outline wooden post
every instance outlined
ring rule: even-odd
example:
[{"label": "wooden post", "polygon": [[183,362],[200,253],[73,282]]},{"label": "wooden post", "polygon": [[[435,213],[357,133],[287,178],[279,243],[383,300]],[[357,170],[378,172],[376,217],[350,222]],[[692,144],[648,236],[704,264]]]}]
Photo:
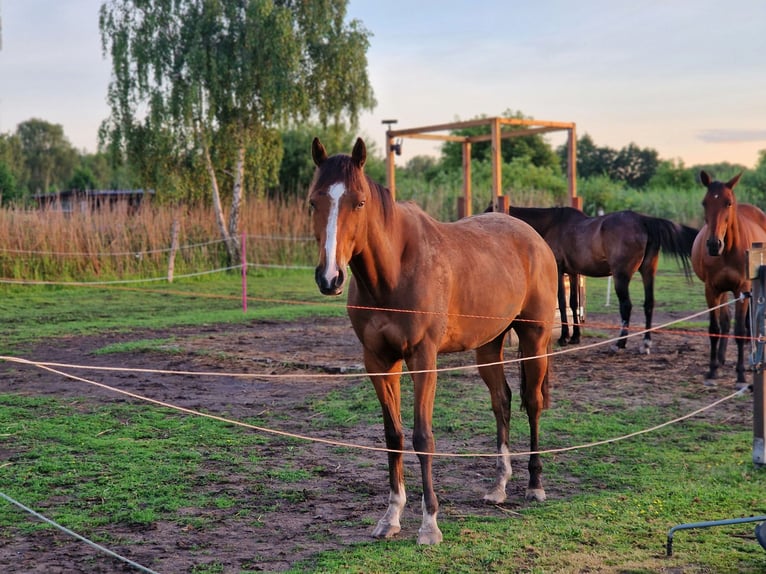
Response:
[{"label": "wooden post", "polygon": [[471,142],[463,142],[462,147],[462,152],[463,174],[464,178],[463,183],[463,195],[464,199],[463,214],[457,216],[460,218],[472,215],[472,200],[471,177]]},{"label": "wooden post", "polygon": [[395,202],[396,196],[395,167],[395,162],[394,158],[395,154],[394,147],[394,138],[387,131],[386,138],[386,159],[387,157],[386,166],[386,184],[391,193],[392,198]]},{"label": "wooden post", "polygon": [[494,118],[491,125],[491,137],[492,185],[493,199],[502,195],[502,174],[501,170],[502,166],[501,162],[502,158],[501,153],[501,126],[499,118]]},{"label": "wooden post", "polygon": [[747,259],[749,275],[752,280],[751,288],[750,317],[755,332],[751,334],[755,341],[755,350],[751,357],[751,364],[753,368],[753,461],[755,465],[761,467],[766,465],[766,424],[765,420],[766,406],[766,394],[764,390],[764,347],[766,343],[766,267],[765,263],[766,251],[762,243],[754,243],[747,252]]},{"label": "wooden post", "polygon": [[570,198],[570,203],[571,207],[582,210],[582,200],[577,195],[577,187],[576,176],[577,172],[576,165],[576,148],[577,144],[576,137],[576,130],[574,126],[568,129],[567,156],[567,169],[568,187]]},{"label": "wooden post", "polygon": [[171,229],[171,247],[169,257],[167,278],[169,283],[172,283],[174,278],[174,271],[175,259],[178,248],[179,222],[178,218],[174,218]]},{"label": "wooden post", "polygon": [[242,299],[243,313],[247,313],[247,270],[246,247],[246,234],[243,232],[241,236],[241,264],[242,286]]}]

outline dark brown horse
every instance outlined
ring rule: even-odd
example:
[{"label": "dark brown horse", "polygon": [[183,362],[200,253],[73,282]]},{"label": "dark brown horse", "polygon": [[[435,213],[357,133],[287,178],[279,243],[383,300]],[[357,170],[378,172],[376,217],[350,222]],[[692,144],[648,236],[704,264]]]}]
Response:
[{"label": "dark brown horse", "polygon": [[[320,248],[315,280],[322,294],[337,295],[343,291],[349,265],[352,273],[348,289],[348,315],[364,350],[364,362],[382,408],[389,467],[389,507],[372,532],[374,537],[387,538],[400,531],[400,519],[405,503],[400,383],[403,361],[410,371],[414,386],[414,416],[413,445],[421,462],[423,517],[417,543],[434,544],[443,540],[437,521],[438,502],[432,483],[432,453],[436,452],[431,420],[436,390],[436,354],[475,349],[480,374],[489,389],[496,422],[497,459],[495,483],[484,498],[496,504],[506,499],[505,485],[511,474],[509,431],[511,391],[505,379],[502,362],[504,340],[511,327],[518,336],[521,356],[530,358],[521,363],[521,402],[528,415],[531,451],[538,450],[538,418],[549,403],[548,362],[555,296],[548,287],[556,278],[556,263],[549,247],[529,225],[500,214],[485,214],[452,223],[439,223],[412,203],[395,203],[387,189],[365,176],[366,146],[358,138],[351,155],[340,154],[329,157],[318,139],[313,140],[312,154],[317,170],[308,195],[315,234]],[[527,499],[544,500],[539,454],[530,455]]]},{"label": "dark brown horse", "polygon": [[[645,329],[651,329],[654,304],[654,282],[661,250],[677,258],[688,277],[692,276],[689,261],[692,245],[698,230],[665,219],[643,215],[629,210],[616,212],[596,217],[589,217],[579,210],[570,207],[528,208],[510,206],[509,214],[530,224],[545,240],[554,252],[558,267],[558,299],[562,325],[559,344],[579,343],[580,337],[578,288],[579,275],[594,277],[613,276],[622,324],[617,348],[625,348],[632,308],[629,287],[633,275],[638,271],[641,275],[644,288]],[[566,314],[566,299],[564,285],[564,274],[570,275],[570,306],[574,320],[572,335],[570,340]],[[651,346],[651,332],[646,332],[643,339],[642,351],[648,353]]]},{"label": "dark brown horse", "polygon": [[738,299],[735,306],[735,334],[738,352],[736,368],[738,384],[745,383],[744,372],[744,337],[750,336],[747,318],[749,300],[739,296],[750,291],[751,283],[746,266],[746,251],[755,242],[766,242],[766,214],[753,205],[737,203],[733,190],[740,178],[740,174],[725,183],[714,181],[702,170],[699,180],[708,188],[702,203],[705,216],[705,224],[698,234],[693,247],[692,262],[695,273],[704,282],[706,301],[709,309],[710,366],[706,378],[716,379],[718,369],[724,364],[730,324],[729,306],[721,306],[726,300],[729,291]]}]

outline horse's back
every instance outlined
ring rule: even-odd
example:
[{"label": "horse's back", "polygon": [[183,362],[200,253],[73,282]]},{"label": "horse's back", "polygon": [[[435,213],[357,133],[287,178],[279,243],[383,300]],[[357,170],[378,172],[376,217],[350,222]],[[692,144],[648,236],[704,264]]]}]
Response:
[{"label": "horse's back", "polygon": [[551,308],[555,307],[557,276],[556,260],[548,244],[533,227],[521,220],[498,213],[487,213],[464,219],[449,225],[454,232],[454,248],[461,250],[463,263],[468,273],[481,277],[481,287],[487,295],[501,292],[521,294],[523,299],[550,299]]},{"label": "horse's back", "polygon": [[741,222],[746,222],[747,228],[747,232],[751,235],[747,248],[749,248],[749,243],[766,240],[766,214],[759,208],[751,204],[737,204],[738,216]]}]

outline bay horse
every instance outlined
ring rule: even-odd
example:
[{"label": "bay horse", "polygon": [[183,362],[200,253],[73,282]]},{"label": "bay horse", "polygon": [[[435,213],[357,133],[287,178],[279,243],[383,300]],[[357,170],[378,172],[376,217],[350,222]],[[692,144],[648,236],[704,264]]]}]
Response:
[{"label": "bay horse", "polygon": [[744,383],[744,338],[750,335],[750,326],[747,317],[749,299],[739,297],[750,291],[751,285],[746,263],[746,251],[755,242],[766,242],[766,214],[754,205],[737,202],[733,189],[740,180],[741,173],[725,183],[713,179],[704,171],[700,172],[700,181],[708,189],[702,202],[705,223],[695,240],[692,253],[692,265],[697,276],[704,282],[706,302],[710,310],[709,317],[710,364],[706,379],[716,379],[719,368],[724,365],[731,316],[728,305],[721,307],[730,291],[736,299],[734,319],[735,325],[734,331],[737,347],[737,385]]},{"label": "bay horse", "polygon": [[[561,333],[558,343],[562,345],[580,343],[579,305],[578,294],[579,275],[594,277],[613,276],[621,320],[621,331],[616,345],[618,349],[625,349],[632,309],[629,287],[631,279],[637,271],[641,274],[644,290],[645,328],[651,329],[654,306],[654,285],[660,250],[673,256],[679,261],[688,279],[692,277],[689,261],[692,245],[698,230],[663,218],[653,217],[627,210],[591,217],[572,207],[557,207],[543,208],[510,206],[508,214],[528,223],[542,236],[552,249],[558,265],[558,301],[561,317]],[[570,277],[570,304],[573,320],[572,336],[570,340],[566,314],[565,273]],[[640,350],[649,354],[651,346],[651,332],[645,332]]]},{"label": "bay horse", "polygon": [[511,327],[518,335],[520,355],[527,358],[521,364],[521,404],[527,413],[530,431],[529,481],[525,496],[529,500],[545,500],[537,442],[540,413],[549,405],[549,363],[555,295],[548,287],[556,276],[556,263],[550,248],[529,225],[501,214],[489,213],[451,223],[438,222],[413,203],[395,203],[389,190],[365,175],[366,145],[358,138],[351,153],[329,156],[317,137],[312,142],[312,158],[317,167],[308,195],[314,232],[320,248],[314,280],[322,294],[341,295],[347,280],[347,265],[353,273],[348,281],[347,311],[353,328],[363,347],[364,363],[381,405],[388,456],[389,492],[387,510],[372,531],[373,538],[389,538],[400,531],[400,519],[406,500],[403,467],[404,440],[401,413],[400,379],[404,361],[414,384],[414,412],[413,445],[420,462],[422,485],[422,520],[417,539],[418,544],[438,544],[443,538],[437,523],[438,502],[432,482],[432,460],[435,449],[432,420],[437,378],[435,370],[438,353],[475,350],[479,373],[489,389],[496,426],[497,455],[494,484],[483,499],[496,504],[506,499],[506,484],[512,473],[509,443],[509,425],[511,394],[502,365],[504,340]]}]

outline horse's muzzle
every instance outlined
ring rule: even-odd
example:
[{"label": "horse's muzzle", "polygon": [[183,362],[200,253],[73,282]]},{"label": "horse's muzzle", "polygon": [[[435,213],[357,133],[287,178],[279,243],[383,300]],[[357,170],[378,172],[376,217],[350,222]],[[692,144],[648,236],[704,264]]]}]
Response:
[{"label": "horse's muzzle", "polygon": [[315,271],[315,281],[320,291],[324,295],[340,295],[343,291],[343,286],[345,282],[345,274],[343,270],[339,270],[337,274],[329,280],[326,278],[322,268],[318,266]]},{"label": "horse's muzzle", "polygon": [[714,237],[710,237],[706,243],[707,248],[709,256],[717,256],[721,255],[723,248],[723,242],[721,239]]}]

